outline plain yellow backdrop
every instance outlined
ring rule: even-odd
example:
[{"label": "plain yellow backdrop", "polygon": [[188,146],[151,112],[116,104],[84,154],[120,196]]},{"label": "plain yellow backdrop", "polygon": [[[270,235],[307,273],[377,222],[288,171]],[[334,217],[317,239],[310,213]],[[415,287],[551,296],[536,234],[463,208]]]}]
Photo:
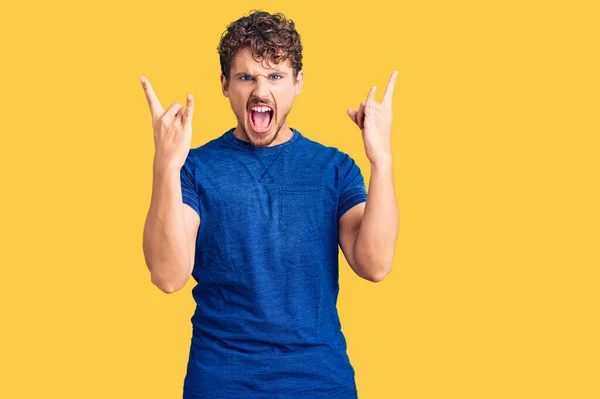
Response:
[{"label": "plain yellow backdrop", "polygon": [[227,24],[254,9],[283,13],[296,23],[304,44],[305,85],[290,114],[288,123],[310,138],[349,153],[360,166],[368,186],[370,171],[360,132],[347,115],[346,108],[357,107],[374,84],[379,102],[392,71],[399,70],[394,98],[393,150],[395,182],[401,220],[392,274],[376,285],[354,275],[340,252],[339,312],[361,399],[394,398],[600,398],[599,194],[599,12],[593,1],[274,2],[231,1],[209,6],[206,2],[42,1],[5,4],[0,12],[2,141],[0,159],[2,181],[0,398],[180,398],[191,336],[193,278],[183,290],[168,296],[151,284],[142,249],[143,226],[150,201],[154,144],[149,110],[139,79],[147,76],[165,107],[192,92],[196,100],[192,147],[198,147],[236,125],[234,115],[220,89],[217,44]]}]

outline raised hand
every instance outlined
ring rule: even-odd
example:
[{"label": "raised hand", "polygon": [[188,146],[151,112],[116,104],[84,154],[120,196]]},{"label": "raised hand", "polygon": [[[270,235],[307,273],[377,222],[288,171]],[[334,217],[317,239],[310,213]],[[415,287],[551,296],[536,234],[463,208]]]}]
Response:
[{"label": "raised hand", "polygon": [[391,159],[391,136],[392,114],[392,97],[396,79],[397,71],[394,71],[389,81],[381,103],[376,102],[374,98],[376,87],[372,87],[368,94],[367,99],[360,104],[358,111],[351,108],[347,108],[347,113],[354,123],[356,123],[361,130],[365,147],[366,154],[371,163]]},{"label": "raised hand", "polygon": [[194,107],[194,102],[191,94],[187,94],[187,99],[186,106],[182,108],[178,102],[174,103],[165,111],[161,105],[148,80],[142,75],[141,82],[151,111],[154,134],[155,151],[154,164],[154,169],[165,170],[174,170],[179,171],[183,165],[191,147],[192,129],[192,119]]}]

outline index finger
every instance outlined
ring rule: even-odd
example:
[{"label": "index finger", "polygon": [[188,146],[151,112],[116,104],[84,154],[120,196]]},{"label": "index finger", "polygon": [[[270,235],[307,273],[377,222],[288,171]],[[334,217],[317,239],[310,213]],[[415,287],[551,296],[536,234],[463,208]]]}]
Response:
[{"label": "index finger", "polygon": [[159,116],[163,114],[165,109],[163,109],[148,80],[145,76],[141,76],[141,82],[148,102],[150,110],[153,116]]},{"label": "index finger", "polygon": [[395,86],[395,83],[398,72],[394,71],[389,81],[384,94],[382,102],[387,104],[391,106],[392,100],[393,91]]}]

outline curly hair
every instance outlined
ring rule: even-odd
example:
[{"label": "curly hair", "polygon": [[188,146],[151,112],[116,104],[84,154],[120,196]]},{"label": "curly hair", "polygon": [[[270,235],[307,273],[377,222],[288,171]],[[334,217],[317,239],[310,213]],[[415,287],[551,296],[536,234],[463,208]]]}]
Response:
[{"label": "curly hair", "polygon": [[230,73],[234,58],[238,50],[249,47],[253,57],[258,63],[266,60],[270,63],[278,64],[289,58],[293,69],[293,77],[295,82],[298,73],[302,68],[302,47],[300,36],[296,30],[294,21],[288,19],[281,13],[272,14],[259,10],[252,10],[248,16],[244,16],[228,25],[227,29],[222,35],[217,49],[220,57],[221,71],[229,83]]}]

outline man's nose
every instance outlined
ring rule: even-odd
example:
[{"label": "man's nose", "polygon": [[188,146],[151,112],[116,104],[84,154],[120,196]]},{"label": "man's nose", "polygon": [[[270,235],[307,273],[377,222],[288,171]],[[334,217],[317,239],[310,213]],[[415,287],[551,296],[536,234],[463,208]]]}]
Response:
[{"label": "man's nose", "polygon": [[254,92],[254,95],[259,98],[262,98],[267,96],[269,92],[270,82],[269,82],[267,77],[261,76],[257,76],[256,81]]}]

